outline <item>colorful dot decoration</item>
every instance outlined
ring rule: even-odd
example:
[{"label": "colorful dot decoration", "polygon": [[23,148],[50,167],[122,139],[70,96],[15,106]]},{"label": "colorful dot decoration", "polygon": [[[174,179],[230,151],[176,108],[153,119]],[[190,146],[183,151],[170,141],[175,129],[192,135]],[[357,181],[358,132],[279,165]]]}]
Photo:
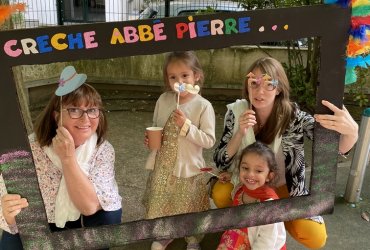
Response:
[{"label": "colorful dot decoration", "polygon": [[[273,25],[271,28],[271,30],[275,31],[278,30],[278,25]],[[265,30],[265,26],[260,26],[258,30],[260,31],[258,32],[264,32]],[[284,30],[288,30],[289,29],[289,25],[287,24],[286,23],[283,27]]]}]

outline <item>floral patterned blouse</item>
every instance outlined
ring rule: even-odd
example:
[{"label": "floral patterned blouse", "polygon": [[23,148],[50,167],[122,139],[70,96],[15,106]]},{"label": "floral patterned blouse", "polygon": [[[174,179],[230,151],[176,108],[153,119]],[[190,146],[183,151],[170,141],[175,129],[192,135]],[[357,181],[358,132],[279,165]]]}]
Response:
[{"label": "floral patterned blouse", "polygon": [[[114,164],[115,160],[115,154],[113,146],[107,141],[105,141],[97,147],[89,162],[90,167],[88,171],[90,180],[93,184],[99,201],[102,208],[106,211],[114,211],[119,209],[122,207],[121,202],[122,199],[118,191],[118,187],[115,178]],[[40,190],[45,206],[47,218],[49,223],[54,223],[55,213],[55,205],[56,197],[62,175],[62,172],[54,165],[40,146],[37,141],[30,141],[30,144],[35,164]],[[1,200],[0,203],[0,228],[11,233],[17,233],[17,226],[9,228],[2,213]],[[0,197],[7,193],[2,175],[0,175]]]}]

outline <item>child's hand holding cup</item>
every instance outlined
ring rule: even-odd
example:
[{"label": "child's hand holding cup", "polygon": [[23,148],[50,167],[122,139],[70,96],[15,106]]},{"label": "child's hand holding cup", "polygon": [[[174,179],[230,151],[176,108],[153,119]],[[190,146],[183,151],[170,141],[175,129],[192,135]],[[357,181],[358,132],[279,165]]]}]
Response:
[{"label": "child's hand holding cup", "polygon": [[147,127],[146,130],[146,135],[148,139],[148,146],[150,150],[159,150],[161,146],[162,140],[162,136],[163,128],[161,127]]}]

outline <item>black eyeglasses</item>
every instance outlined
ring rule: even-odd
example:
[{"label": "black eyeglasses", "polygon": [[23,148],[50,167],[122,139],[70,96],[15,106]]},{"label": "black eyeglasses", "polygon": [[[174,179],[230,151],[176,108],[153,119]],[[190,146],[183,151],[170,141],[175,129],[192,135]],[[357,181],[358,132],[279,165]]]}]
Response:
[{"label": "black eyeglasses", "polygon": [[65,109],[62,109],[68,111],[68,113],[71,119],[77,119],[81,118],[84,114],[85,112],[89,118],[94,119],[98,118],[100,115],[100,109],[96,108],[90,108],[86,110],[85,110],[78,108],[69,108]]}]

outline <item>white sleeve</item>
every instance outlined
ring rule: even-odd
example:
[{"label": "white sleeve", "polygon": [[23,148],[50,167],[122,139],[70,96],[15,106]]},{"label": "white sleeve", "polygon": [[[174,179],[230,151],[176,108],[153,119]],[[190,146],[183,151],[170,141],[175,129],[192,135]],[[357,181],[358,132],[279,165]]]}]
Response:
[{"label": "white sleeve", "polygon": [[274,250],[280,250],[283,245],[285,244],[286,240],[286,234],[285,227],[283,221],[278,223],[264,225],[253,227],[248,228],[248,236],[251,246],[251,250],[267,250],[265,249]]},{"label": "white sleeve", "polygon": [[156,127],[157,125],[158,127],[158,120],[159,104],[159,98],[156,102],[156,103],[153,115],[153,119],[152,126]]},{"label": "white sleeve", "polygon": [[215,143],[216,139],[215,138],[215,114],[214,110],[212,106],[208,101],[204,107],[204,108],[200,114],[200,120],[199,129],[196,125],[192,124],[189,127],[188,134],[187,132],[186,139],[188,140],[194,144],[199,146],[203,148],[209,149],[213,147]]}]

